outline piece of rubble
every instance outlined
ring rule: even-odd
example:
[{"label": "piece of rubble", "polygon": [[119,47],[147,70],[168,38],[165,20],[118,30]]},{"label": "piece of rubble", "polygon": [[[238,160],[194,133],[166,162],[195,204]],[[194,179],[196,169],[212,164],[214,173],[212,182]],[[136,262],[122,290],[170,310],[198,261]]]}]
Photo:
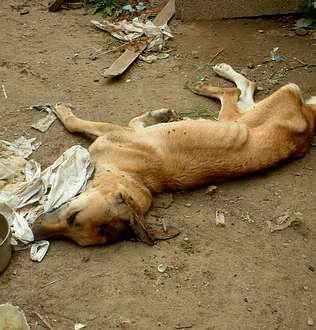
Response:
[{"label": "piece of rubble", "polygon": [[221,211],[216,211],[215,222],[216,226],[220,226],[224,227],[226,226],[225,221],[225,216],[223,212]]},{"label": "piece of rubble", "polygon": [[268,227],[269,228],[271,233],[276,231],[280,231],[285,229],[294,225],[299,225],[301,219],[297,218],[299,217],[291,218],[288,214],[284,214],[286,215],[281,216],[274,220],[273,221],[269,220],[267,221]]},{"label": "piece of rubble", "polygon": [[213,195],[217,190],[218,187],[214,185],[212,185],[208,187],[207,188],[205,193],[209,195]]},{"label": "piece of rubble", "polygon": [[310,326],[314,326],[314,320],[310,317],[308,317],[307,321],[307,325]]},{"label": "piece of rubble", "polygon": [[160,273],[162,273],[166,272],[166,271],[168,268],[169,267],[165,264],[159,264],[157,268]]}]

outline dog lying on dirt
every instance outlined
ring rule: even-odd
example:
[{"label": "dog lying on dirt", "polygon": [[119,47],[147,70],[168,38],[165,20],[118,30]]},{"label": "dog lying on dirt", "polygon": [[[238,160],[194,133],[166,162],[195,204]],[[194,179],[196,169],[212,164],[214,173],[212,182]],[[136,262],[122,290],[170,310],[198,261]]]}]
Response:
[{"label": "dog lying on dirt", "polygon": [[89,149],[96,171],[86,190],[70,202],[51,213],[45,215],[34,225],[33,229],[36,239],[63,237],[69,238],[82,246],[108,244],[133,236],[150,245],[160,234],[149,229],[144,220],[144,216],[151,206],[153,193],[191,189],[216,182],[264,170],[291,159],[302,157],[308,148],[314,132],[316,117],[316,96],[304,103],[298,86],[294,84],[286,85],[259,103],[254,103],[253,96],[257,85],[235,71],[228,64],[219,64],[214,69],[217,74],[235,83],[238,88],[226,88],[214,87],[205,82],[196,83],[191,87],[194,93],[219,99],[222,103],[218,121],[200,119],[196,120],[172,121],[177,117],[174,111],[164,109],[148,112],[131,120],[127,128],[108,123],[86,121],[76,117],[69,107],[61,104],[56,106],[57,115],[68,131],[91,134],[97,137]]}]

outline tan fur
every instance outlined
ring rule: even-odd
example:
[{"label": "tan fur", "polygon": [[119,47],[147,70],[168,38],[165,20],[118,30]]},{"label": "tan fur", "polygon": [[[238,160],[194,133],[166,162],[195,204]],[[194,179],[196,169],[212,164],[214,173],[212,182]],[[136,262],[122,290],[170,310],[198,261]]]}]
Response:
[{"label": "tan fur", "polygon": [[[82,120],[74,116],[68,106],[58,104],[55,108],[60,120],[69,131],[93,134],[98,137],[89,149],[96,168],[96,172],[86,191],[66,206],[43,218],[41,223],[34,226],[35,236],[39,239],[58,236],[68,237],[81,245],[108,244],[128,236],[130,231],[135,233],[137,237],[148,243],[152,242],[155,233],[150,233],[146,228],[143,217],[151,206],[152,194],[164,191],[172,191],[195,188],[212,183],[261,171],[281,163],[304,155],[314,132],[316,110],[314,105],[303,102],[299,88],[293,84],[288,84],[257,104],[252,100],[255,84],[236,72],[228,65],[222,64],[215,69],[223,76],[234,81],[239,88],[226,89],[212,86],[206,83],[198,83],[192,88],[195,93],[220,99],[222,103],[219,121],[203,120],[167,122],[174,119],[175,113],[169,110],[148,113],[132,120],[129,128],[106,123],[95,123]],[[158,123],[162,121],[169,123]]]}]

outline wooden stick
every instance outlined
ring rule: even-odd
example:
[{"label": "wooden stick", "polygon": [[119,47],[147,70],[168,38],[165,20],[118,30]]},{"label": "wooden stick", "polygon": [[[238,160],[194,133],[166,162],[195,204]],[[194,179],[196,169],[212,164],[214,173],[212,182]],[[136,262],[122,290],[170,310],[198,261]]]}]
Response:
[{"label": "wooden stick", "polygon": [[96,55],[104,55],[115,51],[125,47],[126,46],[130,44],[130,42],[126,42],[122,44],[117,47],[113,48],[113,49],[103,52],[102,52]]},{"label": "wooden stick", "polygon": [[212,63],[216,58],[218,56],[224,51],[224,48],[221,48],[210,60],[208,63],[208,65],[211,65]]},{"label": "wooden stick", "polygon": [[5,99],[9,98],[7,96],[7,94],[5,88],[4,84],[3,86],[2,84],[2,88]]},{"label": "wooden stick", "polygon": [[52,326],[37,312],[34,312],[37,316],[45,325],[49,330],[54,330]]},{"label": "wooden stick", "polygon": [[53,284],[57,282],[59,280],[55,280],[53,281],[52,281],[42,286],[41,285],[41,289],[42,289]]},{"label": "wooden stick", "polygon": [[166,232],[167,232],[167,227],[164,219],[162,219],[163,231]]}]

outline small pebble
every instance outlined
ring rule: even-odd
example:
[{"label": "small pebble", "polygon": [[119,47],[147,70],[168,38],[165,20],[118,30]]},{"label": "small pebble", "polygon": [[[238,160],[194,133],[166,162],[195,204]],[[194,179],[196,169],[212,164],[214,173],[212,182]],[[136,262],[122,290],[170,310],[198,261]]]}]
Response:
[{"label": "small pebble", "polygon": [[311,265],[307,268],[311,271],[314,272],[315,271],[315,267],[312,265]]},{"label": "small pebble", "polygon": [[165,264],[159,264],[158,266],[158,270],[160,273],[164,273],[167,269],[169,267]]},{"label": "small pebble", "polygon": [[217,190],[217,186],[213,185],[209,186],[206,190],[206,194],[210,195],[214,194]]},{"label": "small pebble", "polygon": [[295,30],[295,34],[299,36],[304,36],[308,34],[310,32],[306,29],[304,28],[300,28]]},{"label": "small pebble", "polygon": [[29,13],[29,10],[25,8],[23,9],[21,9],[19,13],[21,14],[19,15],[25,15]]},{"label": "small pebble", "polygon": [[314,324],[314,320],[310,317],[308,317],[307,322],[308,326],[313,326]]}]

